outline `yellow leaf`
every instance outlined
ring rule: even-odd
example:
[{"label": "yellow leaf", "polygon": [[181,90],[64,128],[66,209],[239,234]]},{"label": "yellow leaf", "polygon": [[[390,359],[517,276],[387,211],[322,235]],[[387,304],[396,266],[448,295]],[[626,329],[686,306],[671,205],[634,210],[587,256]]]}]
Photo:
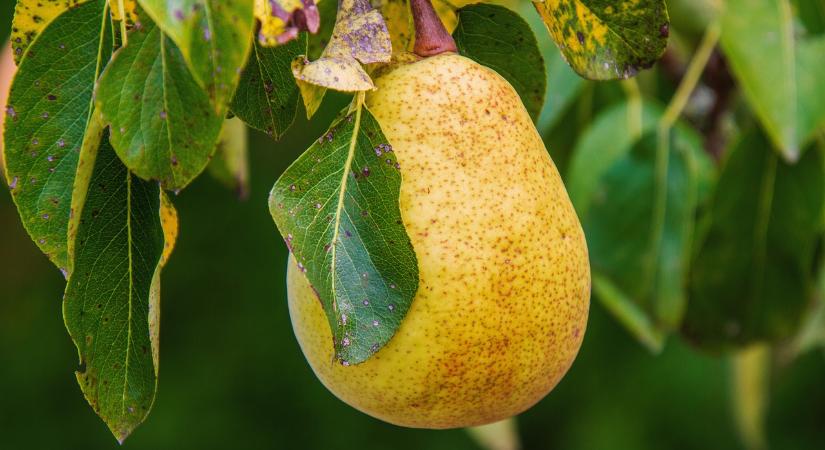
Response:
[{"label": "yellow leaf", "polygon": [[137,7],[136,0],[109,0],[109,4],[111,12],[112,19],[116,21],[121,21],[123,16],[120,9],[120,5],[122,4],[123,8],[126,12],[127,23],[136,23],[138,18],[136,10]]},{"label": "yellow leaf", "polygon": [[54,19],[67,10],[89,0],[18,0],[15,9],[15,13],[12,28],[11,40],[14,52],[15,62],[19,64],[22,59],[27,48],[40,32]]},{"label": "yellow leaf", "polygon": [[306,84],[347,92],[356,92],[374,89],[374,85],[361,64],[381,63],[390,61],[392,49],[389,33],[380,12],[372,8],[368,0],[341,0],[334,28],[329,42],[318,60],[310,61],[304,56],[297,58],[292,65],[293,73],[301,89],[308,114],[317,107],[323,95],[322,91],[306,86]]},{"label": "yellow leaf", "polygon": [[161,203],[160,214],[161,224],[164,235],[164,247],[161,259],[161,265],[165,265],[174,248],[178,234],[178,214],[171,201],[162,189],[161,191]]}]

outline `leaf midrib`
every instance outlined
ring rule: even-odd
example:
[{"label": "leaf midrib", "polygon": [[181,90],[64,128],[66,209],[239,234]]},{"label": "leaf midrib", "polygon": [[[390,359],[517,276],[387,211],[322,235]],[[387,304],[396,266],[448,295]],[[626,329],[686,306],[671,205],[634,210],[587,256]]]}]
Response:
[{"label": "leaf midrib", "polygon": [[349,176],[350,168],[354,159],[355,150],[357,143],[357,138],[360,131],[360,125],[362,108],[364,96],[363,92],[358,92],[356,99],[356,108],[352,134],[350,140],[347,158],[342,171],[342,180],[335,212],[335,222],[332,239],[331,248],[331,264],[330,268],[331,280],[331,298],[333,310],[337,312],[338,308],[337,294],[335,282],[336,278],[336,264],[337,260],[336,256],[339,239],[341,218],[343,210],[345,195]]}]

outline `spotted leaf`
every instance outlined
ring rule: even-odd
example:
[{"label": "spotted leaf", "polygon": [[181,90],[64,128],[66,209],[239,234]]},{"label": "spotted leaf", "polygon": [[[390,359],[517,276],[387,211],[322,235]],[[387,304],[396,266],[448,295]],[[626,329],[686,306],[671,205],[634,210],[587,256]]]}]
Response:
[{"label": "spotted leaf", "polygon": [[17,0],[12,28],[11,40],[15,61],[19,64],[28,48],[39,34],[57,17],[71,8],[89,0]]},{"label": "spotted leaf", "polygon": [[293,74],[298,82],[308,112],[316,110],[326,88],[348,92],[356,92],[374,89],[374,85],[366,71],[362,68],[362,64],[385,62],[390,60],[392,50],[390,38],[385,22],[379,11],[372,8],[368,0],[342,0],[339,7],[336,21],[330,40],[318,60],[310,61],[304,54],[294,60],[292,66]]},{"label": "spotted leaf", "polygon": [[67,231],[72,193],[79,152],[89,128],[94,84],[112,52],[113,36],[105,0],[96,0],[70,9],[50,22],[32,44],[15,77],[9,96],[6,118],[5,147],[6,178],[25,228],[41,250],[62,270],[67,270]]},{"label": "spotted leaf", "polygon": [[[111,11],[112,19],[116,21],[121,21],[125,18],[128,23],[134,24],[138,20],[137,11],[137,5],[136,0],[109,0],[110,7]],[[124,12],[120,12],[121,4],[122,4]]]},{"label": "spotted leaf", "polygon": [[627,78],[635,75],[639,70],[651,67],[665,50],[669,33],[669,20],[664,0],[546,0],[533,2],[542,17],[551,35],[569,64],[584,78],[600,80]]},{"label": "spotted leaf", "polygon": [[90,172],[86,183],[77,183],[76,194],[85,198],[82,208],[74,212],[76,235],[70,256],[72,264],[64,297],[63,310],[66,325],[79,353],[81,368],[75,375],[87,400],[121,443],[147,416],[153,404],[157,386],[160,271],[164,261],[165,249],[171,249],[174,243],[166,241],[166,237],[175,238],[177,225],[174,210],[156,183],[139,180],[123,165],[104,136],[99,148],[90,147],[80,156],[85,169]]},{"label": "spotted leaf", "polygon": [[200,86],[207,90],[214,106],[219,113],[223,113],[234,92],[242,69],[245,65],[251,47],[254,24],[253,5],[254,0],[138,0],[139,4],[164,33],[176,44]]},{"label": "spotted leaf", "polygon": [[207,95],[198,85],[190,73],[180,51],[150,20],[144,20],[142,26],[129,34],[128,45],[118,50],[99,82],[96,103],[104,121],[111,129],[111,143],[128,168],[141,178],[158,180],[164,189],[179,190],[188,185],[206,166],[215,149],[224,118],[214,111]]},{"label": "spotted leaf", "polygon": [[291,126],[298,112],[300,92],[292,73],[292,61],[299,55],[306,53],[307,45],[307,34],[302,32],[298,39],[276,47],[264,47],[257,43],[253,44],[253,51],[245,68],[231,104],[231,111],[250,126],[265,132],[276,140]]},{"label": "spotted leaf", "polygon": [[339,120],[297,160],[291,165],[276,183],[270,196],[270,211],[300,270],[305,274],[319,296],[331,326],[338,361],[344,365],[362,363],[387,343],[396,331],[409,308],[418,286],[417,260],[401,219],[399,201],[401,177],[393,151],[376,121],[365,107],[359,107]]},{"label": "spotted leaf", "polygon": [[475,4],[458,9],[458,23],[453,34],[459,53],[494,70],[507,80],[516,90],[533,120],[537,120],[543,106],[546,87],[546,79],[544,62],[535,37],[527,23],[516,13],[502,6],[483,4]]}]

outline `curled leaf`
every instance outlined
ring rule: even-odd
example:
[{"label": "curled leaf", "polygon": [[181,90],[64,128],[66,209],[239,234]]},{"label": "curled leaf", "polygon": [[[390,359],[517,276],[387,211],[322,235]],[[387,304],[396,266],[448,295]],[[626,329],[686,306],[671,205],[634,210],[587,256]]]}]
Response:
[{"label": "curled leaf", "polygon": [[318,8],[313,0],[255,0],[254,9],[255,16],[261,24],[258,36],[259,43],[263,46],[276,46],[296,39],[300,31],[308,31],[313,34],[317,32],[320,26],[320,16]]},{"label": "curled leaf", "polygon": [[316,88],[309,88],[306,84],[348,92],[355,92],[373,89],[374,85],[361,64],[386,62],[390,60],[392,50],[389,32],[380,12],[372,8],[368,0],[341,0],[331,39],[318,60],[310,61],[304,56],[295,59],[292,64],[293,74],[298,81],[308,112],[311,106],[317,107],[323,94]]}]

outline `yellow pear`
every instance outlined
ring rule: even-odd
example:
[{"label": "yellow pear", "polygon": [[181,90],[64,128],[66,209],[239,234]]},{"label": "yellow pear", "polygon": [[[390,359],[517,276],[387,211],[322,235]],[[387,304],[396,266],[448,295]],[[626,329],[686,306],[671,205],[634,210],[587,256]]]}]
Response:
[{"label": "yellow pear", "polygon": [[394,337],[365,363],[346,366],[335,362],[332,333],[322,306],[303,273],[290,261],[287,278],[290,315],[297,339],[314,372],[330,391],[347,403],[368,414],[397,425],[426,428],[466,427],[494,422],[522,412],[543,398],[568,371],[581,345],[587,321],[590,293],[590,274],[585,237],[561,179],[517,93],[506,80],[493,71],[452,52],[395,67],[376,80],[377,90],[367,95],[366,105],[380,124],[401,165],[400,211],[418,260],[420,287],[406,316]]}]

